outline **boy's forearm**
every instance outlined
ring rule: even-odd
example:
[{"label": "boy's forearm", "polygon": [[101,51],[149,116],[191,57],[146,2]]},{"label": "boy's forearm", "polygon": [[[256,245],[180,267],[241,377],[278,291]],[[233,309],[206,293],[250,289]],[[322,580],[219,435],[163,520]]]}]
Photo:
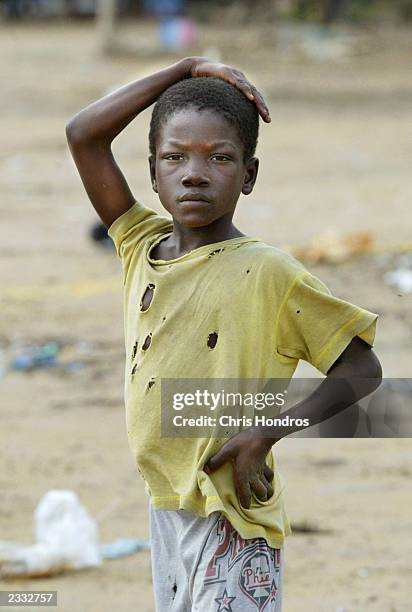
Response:
[{"label": "boy's forearm", "polygon": [[173,84],[189,76],[193,58],[186,58],[170,66],[151,75],[131,83],[100,99],[87,107],[74,116],[67,126],[67,133],[70,141],[95,142],[110,144],[119,133],[141,112],[155,102],[164,90]]},{"label": "boy's forearm", "polygon": [[[289,409],[281,413],[281,418],[289,417],[289,422],[294,423],[297,418],[300,423],[307,418],[310,427],[316,425],[323,421],[332,417],[355,403],[375,390],[380,385],[380,379],[339,379],[331,376],[326,378],[310,396]],[[292,425],[288,427],[275,427],[265,433],[265,435],[268,439],[268,445],[271,446],[276,442],[282,438],[305,428],[303,425]]]},{"label": "boy's forearm", "polygon": [[[307,398],[281,414],[282,418],[289,417],[289,422],[295,423],[290,419],[308,419],[310,427],[332,417],[374,391],[380,385],[382,378],[382,373],[379,362],[371,351],[368,358],[357,362],[343,361],[336,366],[313,393]],[[305,428],[294,424],[289,427],[274,428],[265,428],[265,435],[269,447],[282,438]]]}]

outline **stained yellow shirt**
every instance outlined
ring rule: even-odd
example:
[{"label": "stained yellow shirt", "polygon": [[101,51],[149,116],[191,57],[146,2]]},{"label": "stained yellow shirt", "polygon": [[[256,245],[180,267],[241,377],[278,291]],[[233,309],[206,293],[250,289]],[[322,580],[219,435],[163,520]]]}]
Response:
[{"label": "stained yellow shirt", "polygon": [[[265,460],[274,471],[274,494],[269,500],[262,502],[253,494],[250,509],[240,506],[233,481],[230,461],[208,476],[202,469],[208,458],[215,454],[224,442],[209,438],[162,438],[160,434],[161,378],[266,379],[278,378],[290,380],[300,359],[306,360],[325,374],[356,335],[373,346],[377,315],[331,295],[327,287],[294,258],[281,250],[250,237],[239,237],[200,247],[172,260],[152,260],[150,249],[173,230],[172,221],[139,203],[135,204],[112,224],[108,231],[121,258],[123,272],[126,361],[125,368],[125,398],[128,439],[139,471],[145,481],[145,487],[155,508],[175,510],[182,508],[200,516],[207,516],[214,511],[221,511],[243,538],[264,537],[270,546],[280,548],[290,529],[283,502],[283,486],[272,449]],[[141,300],[150,284],[153,297],[147,310],[141,311]],[[207,346],[210,333],[218,335],[215,348]]]}]

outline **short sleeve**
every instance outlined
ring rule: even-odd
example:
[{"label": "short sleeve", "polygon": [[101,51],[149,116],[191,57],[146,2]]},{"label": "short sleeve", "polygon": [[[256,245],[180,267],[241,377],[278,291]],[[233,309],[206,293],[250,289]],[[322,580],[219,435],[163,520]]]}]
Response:
[{"label": "short sleeve", "polygon": [[128,210],[114,221],[108,230],[108,235],[112,238],[118,254],[122,260],[124,279],[126,277],[129,267],[137,248],[143,244],[151,235],[158,234],[171,230],[174,227],[171,221],[150,208],[144,206],[137,201]]},{"label": "short sleeve", "polygon": [[290,285],[279,308],[276,325],[276,332],[277,352],[281,356],[304,360],[310,363],[325,375],[354,337],[358,336],[368,344],[373,347],[376,330],[378,315],[332,295],[330,291],[323,282],[309,272],[297,275]]}]

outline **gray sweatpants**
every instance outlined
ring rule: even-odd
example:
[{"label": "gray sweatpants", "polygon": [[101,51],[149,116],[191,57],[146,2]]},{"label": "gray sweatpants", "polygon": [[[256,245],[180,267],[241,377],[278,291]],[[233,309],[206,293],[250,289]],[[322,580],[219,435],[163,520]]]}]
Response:
[{"label": "gray sweatpants", "polygon": [[214,512],[206,518],[198,517],[184,510],[155,510],[149,505],[152,572],[156,612],[281,612],[282,583],[284,560],[284,550],[271,548],[263,538],[243,539],[220,512]]}]

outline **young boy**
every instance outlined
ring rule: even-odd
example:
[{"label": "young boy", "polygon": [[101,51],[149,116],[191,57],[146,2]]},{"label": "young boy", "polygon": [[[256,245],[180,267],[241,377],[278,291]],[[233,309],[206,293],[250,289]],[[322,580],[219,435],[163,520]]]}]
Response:
[{"label": "young boy", "polygon": [[[121,258],[123,271],[126,356],[125,389],[127,427],[130,445],[150,498],[150,519],[153,583],[157,611],[234,612],[281,610],[284,537],[290,532],[282,501],[282,488],[272,449],[278,439],[302,427],[265,430],[253,426],[226,440],[160,437],[160,379],[291,379],[300,358],[309,361],[327,377],[311,397],[284,412],[291,417],[309,418],[314,425],[374,390],[380,383],[381,367],[371,348],[374,338],[377,315],[332,296],[324,284],[289,255],[240,232],[231,222],[239,196],[252,193],[258,170],[258,160],[254,155],[257,140],[259,115],[269,123],[269,112],[261,95],[239,70],[198,57],[186,58],[150,76],[130,84],[84,109],[66,127],[72,154],[92,204],[107,227]],[[149,136],[151,185],[173,221],[136,202],[112,155],[111,142],[139,113],[155,102]]]}]

